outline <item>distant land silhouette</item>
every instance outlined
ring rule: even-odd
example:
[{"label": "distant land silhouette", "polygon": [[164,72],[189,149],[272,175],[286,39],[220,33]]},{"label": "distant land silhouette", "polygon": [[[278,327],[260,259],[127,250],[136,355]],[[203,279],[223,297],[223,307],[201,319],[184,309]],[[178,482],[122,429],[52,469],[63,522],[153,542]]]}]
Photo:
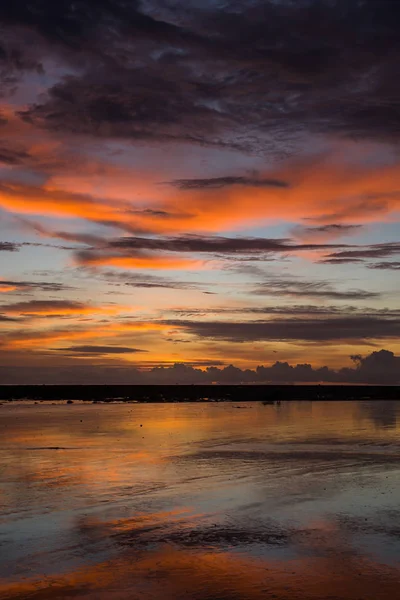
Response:
[{"label": "distant land silhouette", "polygon": [[325,385],[221,385],[43,385],[39,386],[31,385],[20,385],[16,386],[0,386],[0,400],[5,401],[29,400],[44,401],[78,400],[90,402],[113,402],[111,401],[160,403],[167,402],[206,402],[229,401],[237,402],[256,401],[271,403],[295,400],[311,401],[370,400],[400,400],[400,386],[369,386]]}]

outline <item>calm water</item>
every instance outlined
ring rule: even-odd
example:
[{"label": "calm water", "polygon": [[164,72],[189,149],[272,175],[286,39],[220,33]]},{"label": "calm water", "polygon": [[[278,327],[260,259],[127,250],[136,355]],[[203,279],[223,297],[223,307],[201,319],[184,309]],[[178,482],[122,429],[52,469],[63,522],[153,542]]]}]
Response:
[{"label": "calm water", "polygon": [[57,598],[201,600],[321,599],[384,600],[400,599],[400,403],[284,403],[280,406],[216,404],[124,405],[0,405],[0,599],[53,600]]}]

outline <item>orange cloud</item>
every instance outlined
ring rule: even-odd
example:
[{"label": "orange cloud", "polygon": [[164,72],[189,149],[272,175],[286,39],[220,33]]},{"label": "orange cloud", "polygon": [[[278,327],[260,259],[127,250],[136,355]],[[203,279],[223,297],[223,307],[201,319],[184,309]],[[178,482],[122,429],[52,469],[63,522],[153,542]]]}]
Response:
[{"label": "orange cloud", "polygon": [[99,306],[81,303],[76,301],[52,300],[32,300],[34,301],[18,302],[0,306],[1,311],[6,314],[33,315],[48,316],[61,315],[59,316],[76,315],[91,315],[100,314],[115,315],[125,311],[131,310],[134,308],[115,305],[109,306]]},{"label": "orange cloud", "polygon": [[168,220],[168,226],[177,230],[183,230],[189,226],[194,231],[205,230],[214,231],[258,224],[263,220],[301,220],[306,217],[320,223],[345,223],[374,221],[378,217],[384,219],[400,209],[400,170],[398,165],[384,168],[366,168],[352,165],[351,167],[327,162],[289,165],[273,176],[289,182],[289,188],[269,188],[245,186],[236,186],[219,189],[205,189],[181,191],[164,206],[165,210],[177,210],[180,205],[189,206],[193,216],[189,221],[185,218]]},{"label": "orange cloud", "polygon": [[114,221],[120,223],[128,223],[132,220],[126,213],[132,206],[114,200],[108,203],[99,198],[94,198],[81,194],[74,194],[60,190],[49,189],[13,183],[1,183],[0,188],[0,206],[7,210],[23,214],[31,214],[55,216],[62,218],[72,217],[85,219],[91,221]]},{"label": "orange cloud", "polygon": [[122,321],[116,323],[98,324],[82,328],[73,328],[42,330],[37,330],[29,329],[16,332],[9,332],[3,338],[3,347],[19,349],[42,348],[51,349],[59,343],[65,343],[69,341],[84,340],[92,340],[98,343],[104,338],[115,338],[119,335],[127,334],[137,332],[169,332],[173,329],[179,329],[179,327],[156,322],[148,322]]},{"label": "orange cloud", "polygon": [[16,287],[11,285],[3,284],[0,281],[0,293],[6,293],[11,292],[16,290]]},{"label": "orange cloud", "polygon": [[147,269],[170,270],[181,270],[194,269],[198,270],[204,266],[204,261],[182,258],[176,258],[172,256],[149,255],[137,256],[127,256],[115,254],[113,255],[105,255],[90,253],[83,253],[78,260],[79,264],[87,264],[95,266],[111,266],[124,269]]},{"label": "orange cloud", "polygon": [[[153,179],[140,181],[140,192],[136,193],[137,173],[132,176],[132,194],[130,200],[120,198],[118,184],[114,187],[109,183],[103,196],[99,197],[99,186],[91,185],[89,175],[83,193],[62,189],[62,180],[49,180],[43,188],[13,183],[3,183],[0,187],[0,206],[7,210],[23,214],[44,214],[64,218],[74,217],[96,222],[105,222],[115,224],[128,231],[144,230],[156,233],[198,232],[215,232],[254,225],[273,220],[300,220],[307,218],[319,223],[345,223],[374,221],[377,217],[387,219],[400,208],[400,170],[398,164],[385,165],[353,161],[351,165],[340,159],[340,148],[336,153],[324,157],[288,163],[273,172],[268,172],[259,175],[287,182],[287,187],[261,186],[251,182],[247,185],[203,186],[179,189],[169,185],[156,186]],[[150,203],[146,198],[157,198]]]}]

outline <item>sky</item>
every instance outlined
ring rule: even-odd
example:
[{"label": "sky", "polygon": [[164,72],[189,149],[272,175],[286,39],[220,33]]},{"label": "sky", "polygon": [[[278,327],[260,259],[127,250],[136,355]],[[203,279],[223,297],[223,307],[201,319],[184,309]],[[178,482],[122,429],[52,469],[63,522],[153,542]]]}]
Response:
[{"label": "sky", "polygon": [[400,78],[400,4],[388,0],[107,0],[14,0],[0,5],[0,383],[175,383],[263,381],[296,382],[400,383]]}]

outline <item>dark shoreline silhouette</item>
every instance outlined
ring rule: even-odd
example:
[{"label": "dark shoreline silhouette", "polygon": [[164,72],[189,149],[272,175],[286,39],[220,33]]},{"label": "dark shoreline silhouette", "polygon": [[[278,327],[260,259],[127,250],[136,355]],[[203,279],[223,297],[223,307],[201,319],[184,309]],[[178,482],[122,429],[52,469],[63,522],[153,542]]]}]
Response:
[{"label": "dark shoreline silhouette", "polygon": [[51,401],[70,400],[78,400],[90,402],[113,402],[111,401],[160,403],[167,402],[202,402],[231,401],[235,402],[258,401],[268,403],[294,400],[315,401],[322,400],[326,401],[377,400],[400,400],[400,386],[364,386],[332,385],[151,385],[13,385],[2,385],[0,389],[0,401],[35,400]]}]

